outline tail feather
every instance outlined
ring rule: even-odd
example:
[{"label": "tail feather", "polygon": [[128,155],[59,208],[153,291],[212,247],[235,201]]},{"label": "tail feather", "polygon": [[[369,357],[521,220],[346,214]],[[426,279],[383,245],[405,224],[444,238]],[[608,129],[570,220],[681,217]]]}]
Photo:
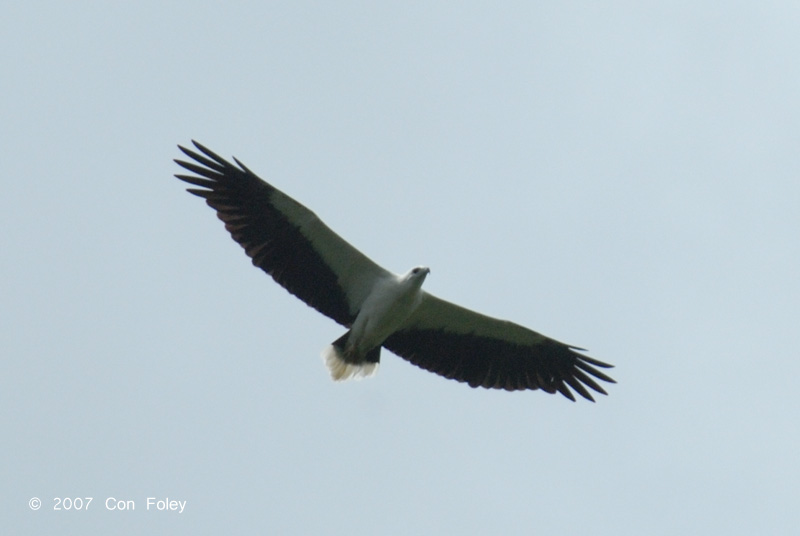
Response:
[{"label": "tail feather", "polygon": [[323,351],[322,356],[326,366],[330,373],[332,379],[336,381],[341,381],[353,378],[359,379],[371,376],[377,372],[378,362],[371,362],[351,363],[347,361],[344,356],[344,352],[332,344]]},{"label": "tail feather", "polygon": [[352,355],[346,351],[346,343],[351,331],[348,331],[341,337],[328,346],[322,353],[322,357],[330,373],[333,380],[338,381],[346,380],[352,378],[359,379],[367,377],[376,373],[378,365],[381,347],[379,346],[371,350],[361,359]]}]

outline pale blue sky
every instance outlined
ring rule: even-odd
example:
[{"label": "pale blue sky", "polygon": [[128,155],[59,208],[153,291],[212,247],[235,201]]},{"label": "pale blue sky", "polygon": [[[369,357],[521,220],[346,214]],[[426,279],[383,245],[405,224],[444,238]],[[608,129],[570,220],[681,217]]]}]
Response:
[{"label": "pale blue sky", "polygon": [[[34,2],[7,5],[0,21],[3,194],[0,198],[0,400],[2,412],[0,515],[7,534],[211,533],[316,534],[787,534],[799,524],[798,402],[800,290],[800,5],[796,2],[544,3],[414,2],[232,2],[218,4]],[[433,268],[425,287],[439,296],[590,349],[590,355],[615,364],[616,385],[594,405],[535,392],[512,393],[478,390],[425,373],[385,351],[377,378],[332,384],[318,354],[343,330],[291,296],[253,266],[203,203],[184,192],[171,160],[191,137],[243,163],[317,212],[329,225],[378,262],[398,273],[420,263]],[[95,497],[88,512],[53,512],[53,497]],[[188,501],[183,514],[144,511],[148,496]],[[106,497],[136,500],[134,512],[105,511]],[[32,496],[43,500],[41,511],[28,509]]]}]

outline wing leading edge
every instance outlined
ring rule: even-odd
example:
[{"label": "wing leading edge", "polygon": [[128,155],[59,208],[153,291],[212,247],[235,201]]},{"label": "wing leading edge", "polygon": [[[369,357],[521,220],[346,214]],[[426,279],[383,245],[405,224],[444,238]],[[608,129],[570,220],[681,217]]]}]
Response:
[{"label": "wing leading edge", "polygon": [[493,318],[467,309],[425,293],[423,302],[402,328],[390,336],[384,343],[384,347],[401,357],[422,368],[448,378],[467,383],[471,386],[510,390],[541,389],[549,393],[558,392],[571,400],[576,400],[570,388],[589,400],[594,401],[587,387],[601,394],[607,394],[595,379],[611,383],[616,382],[597,368],[609,368],[613,366],[576,352],[579,348],[570,346],[513,323]]},{"label": "wing leading edge", "polygon": [[181,146],[180,150],[194,161],[174,160],[181,166],[196,175],[176,174],[177,178],[199,188],[188,188],[189,192],[202,198],[215,210],[234,240],[241,245],[254,264],[269,274],[280,285],[306,303],[340,324],[349,327],[377,278],[389,276],[388,272],[369,259],[325,225],[313,212],[261,179],[235,158],[235,166],[197,142],[193,142],[199,153]]}]

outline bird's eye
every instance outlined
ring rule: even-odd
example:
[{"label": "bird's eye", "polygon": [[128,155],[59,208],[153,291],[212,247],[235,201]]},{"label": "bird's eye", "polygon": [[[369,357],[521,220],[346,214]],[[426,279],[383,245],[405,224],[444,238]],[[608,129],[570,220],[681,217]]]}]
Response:
[{"label": "bird's eye", "polygon": [[412,271],[413,274],[417,274],[419,272],[419,268],[414,268]]}]

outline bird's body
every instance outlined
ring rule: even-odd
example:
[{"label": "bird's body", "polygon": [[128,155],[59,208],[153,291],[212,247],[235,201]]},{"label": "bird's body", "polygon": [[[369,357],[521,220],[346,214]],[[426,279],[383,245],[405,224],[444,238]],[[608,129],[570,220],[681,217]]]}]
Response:
[{"label": "bird's body", "polygon": [[242,246],[254,264],[272,276],[279,284],[314,308],[348,328],[347,332],[323,351],[323,358],[335,380],[369,375],[376,370],[382,346],[424,369],[469,385],[510,390],[541,389],[549,393],[559,392],[574,401],[570,387],[589,400],[594,400],[586,388],[606,394],[593,378],[613,383],[613,379],[596,369],[612,366],[576,352],[577,348],[559,342],[511,322],[495,319],[442,300],[421,289],[430,269],[419,266],[402,275],[396,275],[376,264],[326,226],[313,212],[257,176],[235,158],[238,168],[196,142],[195,146],[202,154],[180,147],[194,162],[175,160],[178,164],[197,175],[175,175],[180,179],[200,188],[190,188],[189,192],[204,198],[217,213],[234,240]]},{"label": "bird's body", "polygon": [[423,298],[422,284],[430,270],[425,267],[416,267],[403,276],[389,276],[376,281],[371,291],[367,296],[350,330],[324,350],[323,357],[334,380],[340,380],[371,375],[376,370],[381,346],[388,337],[404,324],[421,302]]}]

